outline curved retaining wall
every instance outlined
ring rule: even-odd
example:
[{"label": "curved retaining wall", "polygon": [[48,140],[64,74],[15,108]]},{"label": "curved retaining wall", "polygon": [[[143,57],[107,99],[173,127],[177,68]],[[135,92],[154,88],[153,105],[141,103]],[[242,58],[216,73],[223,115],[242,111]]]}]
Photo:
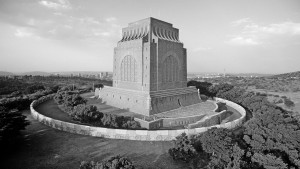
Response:
[{"label": "curved retaining wall", "polygon": [[240,106],[234,103],[220,98],[216,98],[216,101],[224,102],[228,105],[234,108],[242,114],[241,118],[228,123],[207,127],[191,129],[169,130],[136,130],[116,129],[112,129],[100,127],[96,127],[70,123],[50,118],[41,114],[37,112],[34,108],[41,103],[46,101],[52,99],[54,95],[49,95],[32,102],[30,106],[31,113],[34,118],[40,122],[46,125],[56,129],[68,132],[73,133],[98,137],[118,139],[136,140],[147,141],[168,141],[173,140],[179,135],[184,132],[190,135],[193,135],[199,133],[204,132],[213,127],[218,127],[233,128],[242,124],[246,114],[246,111]]}]

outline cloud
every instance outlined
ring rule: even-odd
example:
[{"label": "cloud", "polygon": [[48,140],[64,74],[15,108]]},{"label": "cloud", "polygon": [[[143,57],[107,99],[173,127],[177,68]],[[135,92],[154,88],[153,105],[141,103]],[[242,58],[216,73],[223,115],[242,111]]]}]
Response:
[{"label": "cloud", "polygon": [[16,31],[14,35],[17,37],[23,38],[26,37],[32,37],[33,36],[33,32],[32,32],[29,30],[25,28],[19,28],[17,29],[16,30]]},{"label": "cloud", "polygon": [[116,18],[114,17],[109,17],[105,19],[107,23],[108,22],[111,22],[116,21]]},{"label": "cloud", "polygon": [[226,41],[226,43],[237,45],[258,45],[266,43],[276,43],[280,42],[280,39],[293,37],[298,36],[300,35],[300,23],[292,22],[293,21],[288,21],[280,23],[265,24],[265,25],[255,23],[248,18],[244,18],[239,20],[231,22],[232,27],[242,26],[240,32],[238,34],[231,36],[230,40]]},{"label": "cloud", "polygon": [[277,24],[272,24],[264,26],[261,26],[257,24],[252,23],[248,25],[245,26],[244,31],[244,32],[253,33],[264,33],[278,35],[300,35],[300,23],[296,23],[292,22],[288,21],[290,22],[285,22]]},{"label": "cloud", "polygon": [[213,49],[210,47],[198,47],[193,49],[194,52],[207,51]]},{"label": "cloud", "polygon": [[240,36],[237,37],[234,37],[228,41],[227,42],[227,43],[235,45],[252,45],[250,46],[254,45],[258,45],[261,43],[252,38],[247,38]]},{"label": "cloud", "polygon": [[60,9],[71,9],[72,7],[69,1],[67,0],[61,0],[51,1],[41,0],[43,1],[39,1],[39,4],[48,8],[57,10]]},{"label": "cloud", "polygon": [[109,22],[107,22],[106,18],[101,19],[92,17],[76,17],[70,16],[63,14],[61,14],[58,16],[61,21],[59,22],[55,22],[49,25],[44,27],[39,30],[45,37],[59,39],[79,39],[79,40],[103,38],[115,38],[119,37],[119,31],[121,28],[121,26],[114,22],[113,23]]},{"label": "cloud", "polygon": [[233,26],[239,26],[244,24],[247,23],[251,22],[251,19],[249,18],[244,18],[231,22],[232,27]]},{"label": "cloud", "polygon": [[[65,0],[34,0],[25,2],[21,5],[15,1],[8,1],[9,5],[6,5],[6,8],[0,5],[0,21],[13,25],[16,29],[13,35],[17,37],[28,37],[33,36],[43,38],[61,40],[70,40],[83,41],[87,40],[99,43],[99,41],[112,41],[116,42],[121,37],[121,28],[116,17],[112,16],[108,17],[99,17],[94,15],[94,13],[86,13],[75,4],[71,5],[69,1]],[[71,11],[62,9],[73,9]],[[46,9],[52,9],[50,10],[44,10]]]}]

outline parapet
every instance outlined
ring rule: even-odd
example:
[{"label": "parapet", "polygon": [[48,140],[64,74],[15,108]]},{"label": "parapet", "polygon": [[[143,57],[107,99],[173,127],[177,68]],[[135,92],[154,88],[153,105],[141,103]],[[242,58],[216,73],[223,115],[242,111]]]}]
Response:
[{"label": "parapet", "polygon": [[174,42],[181,43],[179,40],[179,31],[178,29],[173,27],[173,25],[167,22],[163,21],[151,17],[149,18],[148,18],[131,23],[128,24],[128,27],[122,29],[122,39],[118,42],[122,42],[129,41],[139,39],[146,37],[149,41],[153,38],[155,37],[160,39]]}]

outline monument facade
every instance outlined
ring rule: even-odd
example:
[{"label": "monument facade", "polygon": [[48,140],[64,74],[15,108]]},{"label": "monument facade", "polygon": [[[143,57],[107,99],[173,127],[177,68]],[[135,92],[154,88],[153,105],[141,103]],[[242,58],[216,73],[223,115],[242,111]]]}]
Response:
[{"label": "monument facade", "polygon": [[114,50],[113,67],[113,87],[105,86],[100,90],[96,91],[96,95],[106,104],[148,116],[189,105],[195,104],[201,102],[198,93],[195,87],[187,87],[187,63],[186,50],[183,46],[183,43],[179,41],[179,30],[169,23],[151,17],[131,23],[127,27],[122,29],[122,38],[118,43]]}]

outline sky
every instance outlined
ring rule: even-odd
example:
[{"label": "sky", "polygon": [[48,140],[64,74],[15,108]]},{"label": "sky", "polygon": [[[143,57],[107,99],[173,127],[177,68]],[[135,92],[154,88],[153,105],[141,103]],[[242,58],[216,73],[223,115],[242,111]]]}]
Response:
[{"label": "sky", "polygon": [[127,27],[128,23],[150,17],[156,18],[173,24],[180,32],[180,39],[187,51],[187,62],[188,72],[211,72],[242,73],[259,73],[276,74],[296,71],[300,71],[300,0],[294,0],[202,0],[114,0],[0,0],[0,71],[20,72],[37,71],[55,72],[60,71],[112,71],[113,65],[113,51],[121,37],[121,29]]}]

